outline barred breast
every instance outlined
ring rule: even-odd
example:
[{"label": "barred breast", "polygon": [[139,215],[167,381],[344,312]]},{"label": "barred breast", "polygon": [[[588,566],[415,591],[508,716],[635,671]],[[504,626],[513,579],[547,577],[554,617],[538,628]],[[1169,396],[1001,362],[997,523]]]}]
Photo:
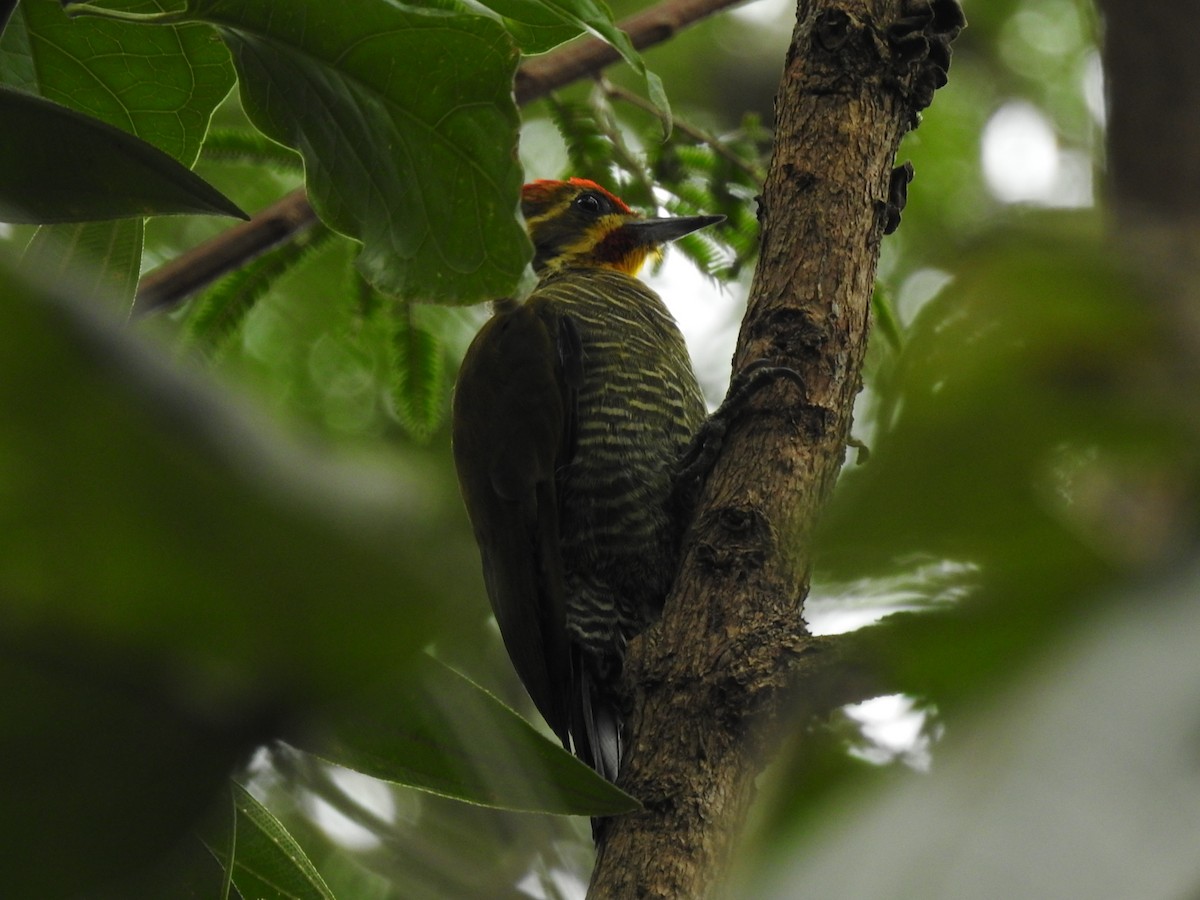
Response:
[{"label": "barred breast", "polygon": [[616,271],[591,269],[558,273],[541,283],[529,302],[546,304],[571,318],[582,340],[584,382],[578,396],[576,453],[558,475],[561,544],[567,588],[567,628],[594,656],[621,658],[625,641],[657,615],[675,571],[678,540],[666,506],[676,462],[705,417],[703,399],[681,333],[662,300],[639,280]]}]

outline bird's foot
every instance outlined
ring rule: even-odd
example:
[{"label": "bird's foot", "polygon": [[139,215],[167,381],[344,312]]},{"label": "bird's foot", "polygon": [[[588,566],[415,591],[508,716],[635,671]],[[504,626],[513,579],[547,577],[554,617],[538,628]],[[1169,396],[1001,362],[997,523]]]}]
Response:
[{"label": "bird's foot", "polygon": [[686,522],[702,488],[723,447],[727,435],[734,422],[745,412],[747,402],[763,388],[781,378],[791,381],[804,391],[805,387],[801,374],[788,367],[772,364],[770,360],[760,359],[751,363],[735,376],[721,405],[706,419],[679,460],[673,490],[673,506],[680,515],[679,521]]}]

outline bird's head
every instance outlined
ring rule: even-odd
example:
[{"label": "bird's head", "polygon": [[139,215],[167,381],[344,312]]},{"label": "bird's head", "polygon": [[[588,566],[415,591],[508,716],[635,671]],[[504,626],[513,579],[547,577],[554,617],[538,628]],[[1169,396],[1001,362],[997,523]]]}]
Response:
[{"label": "bird's head", "polygon": [[662,244],[724,219],[718,215],[659,218],[645,218],[634,212],[618,197],[591,181],[573,178],[568,181],[540,180],[525,185],[522,194],[522,211],[535,248],[534,271],[540,276],[568,268],[605,267],[635,276],[647,258],[660,252]]}]

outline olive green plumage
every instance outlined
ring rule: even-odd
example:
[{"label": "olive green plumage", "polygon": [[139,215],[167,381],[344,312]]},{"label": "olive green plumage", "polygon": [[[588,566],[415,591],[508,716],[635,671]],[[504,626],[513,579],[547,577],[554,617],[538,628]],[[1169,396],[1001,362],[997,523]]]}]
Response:
[{"label": "olive green plumage", "polygon": [[510,658],[539,710],[562,742],[608,778],[615,778],[619,762],[620,718],[613,689],[628,640],[657,616],[676,569],[679,528],[669,504],[677,463],[705,417],[703,401],[681,333],[661,299],[632,275],[660,243],[719,220],[715,217],[647,220],[634,215],[621,201],[589,181],[537,182],[524,188],[523,207],[537,254],[533,265],[542,278],[527,302],[502,308],[483,328],[467,352],[456,387],[453,421],[454,453],[462,491],[480,549],[487,589]]}]

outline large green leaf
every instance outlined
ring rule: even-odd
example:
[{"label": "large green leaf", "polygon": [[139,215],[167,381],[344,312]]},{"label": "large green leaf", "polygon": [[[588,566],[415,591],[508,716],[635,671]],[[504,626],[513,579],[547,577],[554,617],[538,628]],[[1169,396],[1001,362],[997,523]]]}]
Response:
[{"label": "large green leaf", "polygon": [[[147,345],[81,309],[66,280],[49,293],[0,268],[0,329],[12,351],[0,355],[0,407],[6,439],[0,459],[0,592],[6,612],[31,625],[56,622],[100,640],[164,649],[229,686],[264,676],[293,679],[302,692],[332,693],[385,671],[430,639],[438,598],[469,594],[478,587],[476,574],[460,567],[456,552],[462,518],[448,463],[433,474],[425,457],[389,458],[386,467],[337,458],[286,438]],[[435,573],[429,563],[449,554],[455,565]]]},{"label": "large green leaf", "polygon": [[[188,167],[194,163],[214,108],[228,92],[233,82],[233,71],[226,51],[199,25],[151,28],[126,22],[92,19],[71,21],[56,0],[25,0],[0,37],[0,82],[52,99],[146,140]],[[109,282],[126,281],[141,268],[141,237],[130,241],[128,224],[114,223],[82,226],[85,232],[59,228],[41,240],[71,247],[104,246],[102,277]],[[146,0],[126,3],[131,10],[160,11],[164,4]],[[64,264],[77,262],[72,255],[63,255]],[[100,171],[85,164],[81,172]]]},{"label": "large green leaf", "polygon": [[904,897],[949,900],[992,897],[1103,898],[1195,897],[1200,878],[1200,782],[1197,778],[1196,690],[1200,679],[1200,655],[1194,651],[1200,627],[1200,575],[1194,563],[1185,571],[1143,586],[1091,597],[1095,616],[1069,638],[1061,638],[1032,664],[1009,667],[1009,688],[996,698],[975,697],[970,713],[949,728],[930,772],[895,772],[830,799],[819,820],[801,831],[778,827],[779,850],[769,866],[756,859],[732,895],[777,900],[818,897]]},{"label": "large green leaf", "polygon": [[256,125],[274,139],[300,150],[305,160],[310,197],[320,216],[333,228],[363,242],[359,270],[383,291],[438,302],[469,302],[512,292],[530,255],[528,240],[515,216],[522,173],[515,157],[517,116],[511,88],[518,56],[504,29],[487,17],[371,0],[330,3],[320,0],[295,0],[284,5],[264,0],[192,0],[187,14],[215,25],[231,50],[238,70],[244,106]]},{"label": "large green leaf", "polygon": [[235,204],[172,157],[127,132],[27,92],[0,87],[0,118],[5,122],[6,138],[0,145],[0,221],[19,223],[75,222],[174,213],[208,213],[246,217]]},{"label": "large green leaf", "polygon": [[156,858],[187,832],[234,767],[256,746],[320,705],[333,707],[361,683],[402,677],[405,661],[435,636],[436,615],[479,589],[477,575],[455,555],[462,523],[447,462],[444,477],[421,458],[389,459],[387,469],[336,459],[283,437],[186,372],[169,365],[157,350],[88,309],[104,303],[73,301],[69,277],[46,290],[0,256],[0,330],[7,347],[0,360],[0,591],[0,720],[0,758],[21,773],[7,792],[0,843],[11,851],[4,882],[12,896],[57,896]]},{"label": "large green leaf", "polygon": [[[190,167],[196,159],[214,108],[228,93],[235,79],[226,51],[203,26],[192,24],[152,27],[135,23],[97,18],[69,19],[58,0],[23,0],[0,41],[0,82],[38,94],[134,134]],[[170,5],[150,0],[128,0],[114,5],[142,13],[161,11]]]},{"label": "large green leaf", "polygon": [[539,732],[498,699],[462,675],[431,658],[423,656],[404,678],[366,694],[326,738],[312,738],[304,748],[327,760],[374,777],[480,805],[518,810],[581,815],[613,815],[638,809],[638,803]]},{"label": "large green leaf", "polygon": [[112,298],[115,308],[126,313],[132,308],[139,276],[138,266],[144,234],[144,221],[140,216],[109,222],[86,222],[49,225],[38,228],[22,256],[22,265],[31,267],[47,278],[73,278],[85,294]]},{"label": "large green leaf", "polygon": [[211,852],[228,868],[232,848],[232,881],[241,895],[256,900],[334,900],[334,895],[314,865],[294,838],[277,818],[246,790],[236,783],[230,783],[233,824],[232,839],[211,838],[208,843]]}]

